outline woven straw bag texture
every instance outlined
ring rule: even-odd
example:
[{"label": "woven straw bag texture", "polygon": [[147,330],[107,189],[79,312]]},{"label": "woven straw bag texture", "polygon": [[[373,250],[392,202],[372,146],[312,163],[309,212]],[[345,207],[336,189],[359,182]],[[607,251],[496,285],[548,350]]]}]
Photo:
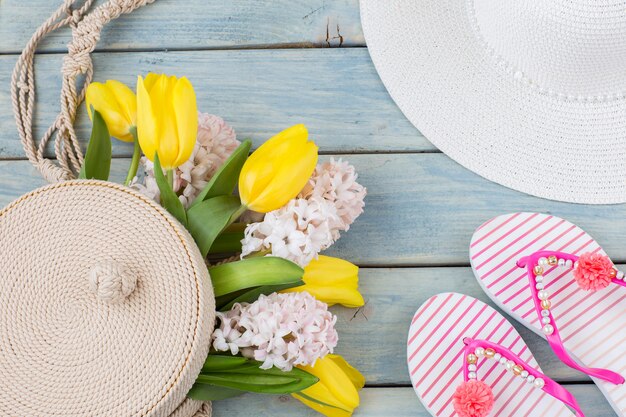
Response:
[{"label": "woven straw bag texture", "polygon": [[[109,0],[92,9],[96,0],[63,0],[59,7],[33,34],[16,63],[11,81],[11,97],[19,135],[27,157],[47,181],[58,184],[37,190],[22,197],[0,212],[0,252],[3,256],[0,268],[0,299],[3,303],[0,329],[0,415],[39,416],[138,416],[211,417],[211,404],[186,399],[186,394],[195,380],[207,355],[215,318],[213,291],[207,269],[194,241],[182,226],[157,204],[125,187],[99,181],[66,181],[75,178],[83,162],[83,154],[72,124],[94,74],[90,53],[95,49],[102,30],[109,22],[155,0]],[[35,79],[35,52],[39,43],[50,33],[65,26],[72,27],[72,38],[63,61],[60,112],[38,143],[34,135]],[[55,160],[48,159],[45,153],[48,142],[54,142]]]},{"label": "woven straw bag texture", "polygon": [[0,211],[0,310],[0,416],[144,416],[205,417],[211,414],[210,405],[186,399],[186,395],[196,378],[208,353],[215,316],[213,291],[205,262],[189,233],[159,205],[127,187],[103,181],[73,180],[46,186],[23,196]]}]

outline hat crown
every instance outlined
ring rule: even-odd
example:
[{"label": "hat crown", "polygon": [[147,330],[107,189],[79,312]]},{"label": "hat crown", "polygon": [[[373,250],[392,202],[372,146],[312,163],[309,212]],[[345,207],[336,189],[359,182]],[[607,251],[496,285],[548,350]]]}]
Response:
[{"label": "hat crown", "polygon": [[621,96],[626,88],[626,8],[623,1],[610,0],[469,0],[469,11],[478,37],[484,44],[486,51],[495,60],[495,64],[504,68],[515,78],[546,92],[569,98],[608,98]]}]

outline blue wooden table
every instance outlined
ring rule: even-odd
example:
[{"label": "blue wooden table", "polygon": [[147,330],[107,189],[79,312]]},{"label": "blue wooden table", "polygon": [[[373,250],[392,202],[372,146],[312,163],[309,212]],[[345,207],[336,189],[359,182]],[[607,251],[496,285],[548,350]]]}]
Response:
[{"label": "blue wooden table", "polygon": [[[522,210],[549,212],[573,221],[598,238],[613,259],[626,263],[626,207],[622,205],[598,207],[558,203],[535,198],[495,185],[458,166],[434,148],[403,116],[385,91],[370,60],[360,26],[358,0],[158,0],[154,3],[107,26],[94,56],[96,80],[118,79],[134,86],[136,75],[152,71],[187,75],[194,84],[201,110],[220,115],[236,128],[239,138],[251,137],[256,145],[277,131],[303,121],[325,156],[344,156],[355,164],[368,191],[366,212],[330,252],[360,265],[362,290],[368,303],[359,310],[335,308],[341,338],[338,352],[362,370],[368,380],[357,416],[428,416],[411,389],[405,362],[406,335],[412,314],[423,301],[439,291],[461,291],[486,301],[469,268],[468,243],[475,227],[496,214]],[[10,77],[17,55],[38,25],[59,5],[61,0],[0,0],[0,206],[45,183],[24,157],[15,127],[9,92]],[[57,114],[62,53],[70,35],[68,30],[55,33],[42,47],[37,57],[38,107],[36,118],[40,134]],[[574,392],[587,416],[614,416],[604,398],[588,378],[560,364],[540,338],[517,326],[545,371]],[[249,396],[216,404],[214,416],[316,416],[290,397]],[[115,141],[114,179],[121,180],[132,149]],[[87,137],[88,120],[82,111],[78,123],[80,136]]]}]

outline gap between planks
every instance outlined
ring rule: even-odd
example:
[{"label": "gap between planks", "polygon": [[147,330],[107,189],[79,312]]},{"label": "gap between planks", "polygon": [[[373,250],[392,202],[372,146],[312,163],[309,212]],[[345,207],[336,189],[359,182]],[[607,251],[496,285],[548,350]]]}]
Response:
[{"label": "gap between planks", "polygon": [[[236,130],[240,138],[250,137],[257,146],[280,129],[295,123],[305,123],[324,154],[337,153],[387,153],[436,152],[435,148],[405,117],[389,97],[376,72],[365,48],[334,48],[330,49],[257,50],[197,52],[111,53],[98,52],[93,55],[97,81],[114,78],[133,86],[136,81],[136,75],[150,71],[172,73],[183,64],[198,93],[198,107],[206,112],[220,115]],[[58,90],[40,87],[60,85],[61,55],[40,55],[36,64],[37,92],[37,110],[34,123],[37,138],[46,130],[58,111]],[[0,117],[0,154],[10,157],[21,157],[23,152],[15,133],[15,122],[9,110]],[[0,107],[11,109],[9,85],[15,57],[0,57]],[[90,130],[90,123],[82,105],[75,125],[83,147]],[[130,156],[133,147],[114,143],[113,155]],[[48,147],[46,155],[54,155]]]},{"label": "gap between planks", "polygon": [[[314,411],[306,408],[298,401],[287,395],[273,396],[266,396],[251,394],[246,394],[242,396],[213,403],[213,417],[229,417],[235,415],[242,417],[281,417],[285,416],[314,417],[320,416]],[[355,412],[354,417],[377,417],[384,416],[407,417],[432,417],[419,401],[412,388],[406,387],[402,388],[365,388],[361,393],[361,405]],[[587,417],[607,417],[616,415],[609,404],[596,387],[591,384],[579,385],[566,384],[565,388],[571,391],[578,401]]]},{"label": "gap between planks", "polygon": [[[321,156],[339,156],[362,155],[400,155],[423,154],[442,154],[442,152],[433,148],[432,150],[400,150],[396,151],[390,150],[366,150],[342,151],[341,154],[331,151],[320,151],[317,153]],[[29,159],[26,156],[22,157],[6,156],[0,155],[0,161],[25,161]],[[130,157],[126,155],[113,155],[111,159],[127,159]],[[56,161],[56,158],[48,158],[53,161]],[[254,146],[252,150],[253,152],[256,148]]]},{"label": "gap between planks", "polygon": [[[91,54],[109,53],[107,54],[128,53],[147,53],[170,52],[206,52],[215,51],[274,50],[288,50],[311,49],[366,49],[366,45],[353,45],[331,46],[320,44],[302,42],[298,43],[282,43],[270,44],[248,45],[232,45],[220,47],[194,47],[148,48],[98,49]],[[48,50],[37,51],[35,55],[58,55],[67,53],[67,49],[54,49]],[[19,56],[23,51],[13,50],[7,51],[0,51],[0,56]]]}]

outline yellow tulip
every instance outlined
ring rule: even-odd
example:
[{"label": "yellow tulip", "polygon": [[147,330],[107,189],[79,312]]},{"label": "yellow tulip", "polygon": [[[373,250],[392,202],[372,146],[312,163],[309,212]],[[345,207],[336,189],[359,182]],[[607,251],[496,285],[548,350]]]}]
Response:
[{"label": "yellow tulip", "polygon": [[330,354],[316,361],[315,366],[297,366],[312,374],[320,381],[300,393],[292,395],[309,407],[328,417],[346,417],[351,416],[360,403],[358,391],[363,388],[365,381],[363,375],[344,360],[341,356]]},{"label": "yellow tulip", "polygon": [[308,131],[304,125],[300,124],[291,127],[279,133],[260,146],[246,161],[241,171],[239,179],[239,192],[243,205],[256,212],[266,213],[284,206],[287,202],[295,197],[304,187],[314,170],[317,163],[317,146],[312,142],[308,140]]},{"label": "yellow tulip", "polygon": [[337,258],[320,255],[317,260],[312,260],[304,269],[304,274],[302,279],[305,285],[284,290],[281,292],[296,292],[305,291],[312,295],[317,299],[329,305],[337,304],[341,304],[347,307],[359,307],[364,305],[364,301],[363,297],[358,290],[358,267],[350,262]]},{"label": "yellow tulip", "polygon": [[169,170],[174,169],[188,160],[191,155],[197,138],[198,120],[196,97],[193,87],[186,77],[178,78],[174,76],[161,75],[150,73],[145,80],[139,75],[137,85],[137,130],[139,143],[144,153],[148,159],[153,160],[157,152],[162,168]]},{"label": "yellow tulip", "polygon": [[111,136],[115,137],[123,141],[130,142],[134,142],[134,137],[132,133],[136,125],[137,104],[135,95],[131,89],[121,82],[113,80],[107,80],[105,83],[93,82],[88,86],[85,99],[90,119],[93,117],[91,109],[92,107],[102,115]]}]

